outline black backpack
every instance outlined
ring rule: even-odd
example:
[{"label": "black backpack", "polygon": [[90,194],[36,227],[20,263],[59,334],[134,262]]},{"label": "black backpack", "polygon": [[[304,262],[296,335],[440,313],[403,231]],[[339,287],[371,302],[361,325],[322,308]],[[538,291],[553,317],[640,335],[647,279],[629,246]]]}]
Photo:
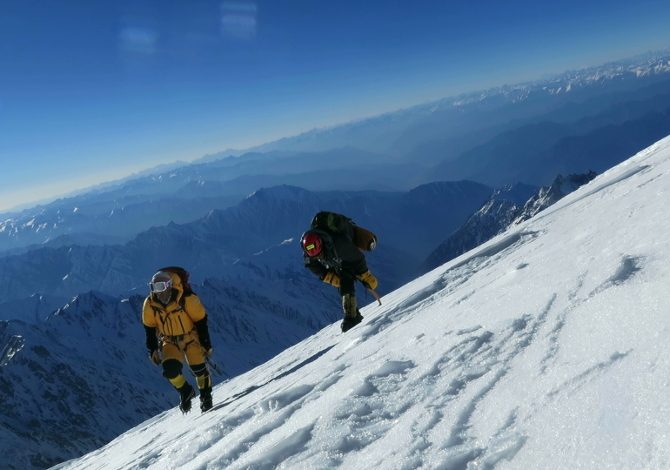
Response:
[{"label": "black backpack", "polygon": [[350,235],[354,224],[352,220],[344,215],[332,212],[322,211],[314,216],[311,223],[311,228],[323,230],[336,234],[343,233]]},{"label": "black backpack", "polygon": [[314,216],[311,223],[312,228],[326,231],[335,234],[345,234],[361,251],[372,251],[376,247],[378,239],[374,233],[364,228],[359,226],[351,219],[341,214],[325,211],[321,211]]}]

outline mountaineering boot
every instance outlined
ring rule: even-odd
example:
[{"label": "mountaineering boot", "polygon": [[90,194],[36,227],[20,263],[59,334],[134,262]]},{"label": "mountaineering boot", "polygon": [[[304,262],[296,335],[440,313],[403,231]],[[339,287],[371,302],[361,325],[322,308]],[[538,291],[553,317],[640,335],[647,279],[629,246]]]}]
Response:
[{"label": "mountaineering boot", "polygon": [[357,311],[357,315],[353,318],[349,317],[345,317],[341,324],[341,328],[342,332],[346,332],[347,331],[362,321],[364,317],[361,315],[359,311]]},{"label": "mountaineering boot", "polygon": [[357,303],[356,298],[354,294],[347,293],[347,294],[342,295],[342,307],[345,320],[348,316],[350,318],[354,318],[358,313]]},{"label": "mountaineering boot", "polygon": [[179,408],[184,414],[188,413],[191,409],[191,400],[195,395],[195,391],[191,385],[187,381],[181,388],[177,389],[180,394],[180,401]]},{"label": "mountaineering boot", "polygon": [[342,304],[344,315],[344,319],[341,325],[342,332],[345,332],[362,321],[363,318],[358,309],[356,299],[353,294],[344,294],[342,297]]},{"label": "mountaineering boot", "polygon": [[200,390],[200,407],[202,414],[212,408],[213,404],[212,397],[212,388],[208,387]]}]

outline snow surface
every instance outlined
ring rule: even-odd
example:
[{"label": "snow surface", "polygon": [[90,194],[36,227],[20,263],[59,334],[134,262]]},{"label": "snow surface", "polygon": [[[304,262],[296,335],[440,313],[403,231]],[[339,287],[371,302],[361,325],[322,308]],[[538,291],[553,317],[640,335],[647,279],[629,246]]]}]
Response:
[{"label": "snow surface", "polygon": [[215,407],[210,413],[183,415],[174,408],[136,427],[99,450],[61,465],[59,469],[200,469],[331,468],[440,469],[511,468],[619,469],[670,468],[670,317],[667,307],[670,258],[668,203],[670,185],[670,137],[603,174],[534,218],[383,297],[383,306],[372,304],[363,309],[364,322],[343,335],[335,323],[262,365],[214,388]]}]

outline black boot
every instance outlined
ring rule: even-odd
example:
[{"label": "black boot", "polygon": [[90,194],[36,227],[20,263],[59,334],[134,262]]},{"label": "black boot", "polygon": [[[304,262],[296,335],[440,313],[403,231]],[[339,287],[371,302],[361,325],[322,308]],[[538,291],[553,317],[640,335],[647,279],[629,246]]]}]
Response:
[{"label": "black boot", "polygon": [[341,328],[342,332],[346,332],[347,331],[362,321],[364,317],[360,314],[360,311],[357,311],[357,313],[355,317],[345,317],[342,323],[341,324]]},{"label": "black boot", "polygon": [[213,405],[212,394],[212,388],[208,387],[200,390],[200,408],[203,413],[211,409]]},{"label": "black boot", "polygon": [[177,390],[180,394],[180,402],[179,407],[183,414],[188,413],[191,409],[191,400],[195,395],[195,391],[191,385],[187,381],[182,387]]},{"label": "black boot", "polygon": [[342,296],[342,304],[344,316],[344,319],[341,325],[342,332],[346,332],[354,326],[361,322],[363,318],[357,306],[356,298],[353,293],[347,293]]}]

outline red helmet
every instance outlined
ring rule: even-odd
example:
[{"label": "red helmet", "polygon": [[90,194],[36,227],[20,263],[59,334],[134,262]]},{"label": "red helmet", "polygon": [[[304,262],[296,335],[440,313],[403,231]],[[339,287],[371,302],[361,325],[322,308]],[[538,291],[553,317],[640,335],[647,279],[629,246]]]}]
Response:
[{"label": "red helmet", "polygon": [[323,243],[321,237],[317,233],[311,232],[307,232],[302,235],[301,241],[301,245],[304,251],[308,256],[313,257],[318,256],[321,252],[323,247]]}]

